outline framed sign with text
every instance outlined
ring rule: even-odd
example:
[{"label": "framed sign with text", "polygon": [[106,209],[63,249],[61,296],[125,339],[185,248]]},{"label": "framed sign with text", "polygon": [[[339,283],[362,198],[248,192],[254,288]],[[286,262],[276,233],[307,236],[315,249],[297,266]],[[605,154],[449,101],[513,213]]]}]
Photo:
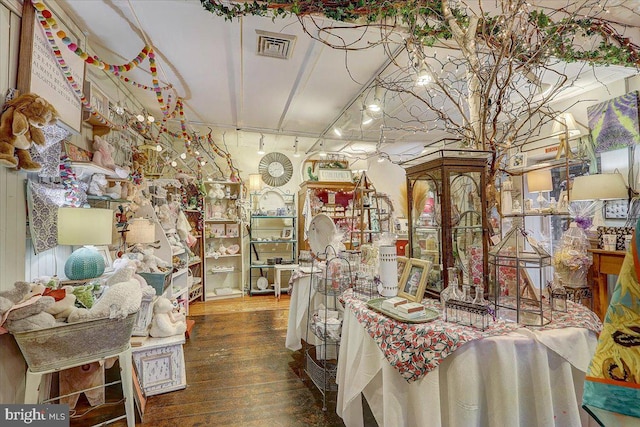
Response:
[{"label": "framed sign with text", "polygon": [[[82,104],[61,70],[43,29],[39,23],[31,2],[24,2],[21,35],[18,78],[18,90],[22,93],[34,92],[45,99],[54,106],[60,115],[60,121],[70,129],[79,133],[81,128],[82,118]],[[59,40],[58,47],[71,75],[79,88],[83,88],[85,76],[85,64],[83,60],[64,46]],[[66,28],[59,22],[58,25],[73,39],[73,33]]]},{"label": "framed sign with text", "polygon": [[318,169],[318,181],[343,182],[352,182],[352,173],[350,170],[340,169]]}]

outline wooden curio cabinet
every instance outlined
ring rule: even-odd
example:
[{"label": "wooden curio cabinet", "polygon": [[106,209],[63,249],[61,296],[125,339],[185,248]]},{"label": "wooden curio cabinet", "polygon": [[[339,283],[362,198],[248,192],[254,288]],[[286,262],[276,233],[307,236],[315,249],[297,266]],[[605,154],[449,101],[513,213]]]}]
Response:
[{"label": "wooden curio cabinet", "polygon": [[432,267],[428,280],[426,293],[436,297],[450,282],[450,275],[456,274],[460,284],[482,285],[487,292],[487,261],[489,233],[486,197],[487,179],[487,163],[490,153],[476,150],[448,150],[444,149],[411,160],[402,164],[406,168],[409,234],[408,256],[432,261]]}]

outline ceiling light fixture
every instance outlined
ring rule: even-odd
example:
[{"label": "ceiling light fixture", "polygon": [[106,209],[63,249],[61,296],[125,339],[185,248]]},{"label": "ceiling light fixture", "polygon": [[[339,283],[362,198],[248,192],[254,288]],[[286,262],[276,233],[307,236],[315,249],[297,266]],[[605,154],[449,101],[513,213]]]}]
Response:
[{"label": "ceiling light fixture", "polygon": [[137,116],[136,114],[136,119],[140,122],[144,122],[145,118],[143,114],[138,114]]},{"label": "ceiling light fixture", "polygon": [[374,98],[372,102],[371,103],[367,105],[367,109],[372,112],[378,112],[382,110],[382,87],[378,86],[376,86],[374,94]]},{"label": "ceiling light fixture", "polygon": [[174,167],[178,166],[177,165],[177,163],[175,160],[171,162],[171,166]]},{"label": "ceiling light fixture", "polygon": [[259,150],[258,148],[257,154],[263,155],[264,153],[265,155],[264,146],[264,135],[261,134],[259,145]]},{"label": "ceiling light fixture", "polygon": [[162,146],[159,144],[156,145],[156,150],[157,152],[161,152],[162,150]]},{"label": "ceiling light fixture", "polygon": [[334,127],[334,134],[339,137],[342,137],[342,129],[338,127]]},{"label": "ceiling light fixture", "polygon": [[152,123],[155,122],[155,117],[151,115],[148,115],[147,118],[148,122]]},{"label": "ceiling light fixture", "polygon": [[362,121],[362,125],[367,125],[373,122],[374,119],[368,114],[366,110],[363,112]]},{"label": "ceiling light fixture", "polygon": [[298,137],[295,138],[294,147],[294,152],[293,156],[296,157],[300,157],[300,154],[298,150],[298,141],[299,143]]},{"label": "ceiling light fixture", "polygon": [[418,73],[416,84],[420,86],[425,86],[429,84],[433,81],[431,74],[424,64],[423,64]]},{"label": "ceiling light fixture", "polygon": [[180,154],[180,158],[184,160],[184,158],[185,160],[187,156],[186,153],[184,153],[184,152]]},{"label": "ceiling light fixture", "polygon": [[324,140],[322,140],[320,144],[320,149],[319,156],[322,157],[327,157],[327,153],[324,150]]}]

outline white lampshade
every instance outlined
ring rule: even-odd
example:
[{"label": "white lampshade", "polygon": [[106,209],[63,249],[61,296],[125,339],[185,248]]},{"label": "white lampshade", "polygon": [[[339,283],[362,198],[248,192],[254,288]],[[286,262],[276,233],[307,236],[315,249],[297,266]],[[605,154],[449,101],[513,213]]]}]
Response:
[{"label": "white lampshade", "polygon": [[629,196],[623,176],[619,173],[611,173],[609,174],[599,174],[580,176],[574,178],[570,195],[570,200],[574,201],[587,200],[606,200],[625,199]]},{"label": "white lampshade", "polygon": [[563,136],[568,132],[569,139],[581,134],[580,130],[575,119],[571,113],[563,113],[554,119],[553,123],[552,132],[551,136],[558,136],[559,138]]},{"label": "white lampshade", "polygon": [[58,209],[58,245],[108,245],[112,243],[113,211],[109,209],[85,208],[70,208],[67,207]]},{"label": "white lampshade", "polygon": [[250,192],[260,191],[262,187],[262,179],[260,174],[250,174],[249,177],[249,188]]},{"label": "white lampshade", "polygon": [[527,183],[529,193],[540,192],[548,192],[553,190],[553,186],[552,182],[551,171],[547,169],[545,170],[538,170],[532,171],[527,173]]},{"label": "white lampshade", "polygon": [[147,243],[153,243],[155,240],[155,223],[149,219],[139,218],[135,218],[128,222],[126,237],[126,241],[128,244]]}]

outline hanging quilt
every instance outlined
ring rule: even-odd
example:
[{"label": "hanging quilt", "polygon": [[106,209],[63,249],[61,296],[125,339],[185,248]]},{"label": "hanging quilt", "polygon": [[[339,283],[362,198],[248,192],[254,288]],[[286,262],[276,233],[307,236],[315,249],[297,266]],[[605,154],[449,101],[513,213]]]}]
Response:
[{"label": "hanging quilt", "polygon": [[38,177],[55,178],[60,177],[59,168],[61,149],[61,142],[71,134],[62,127],[55,125],[47,125],[42,128],[45,138],[45,144],[41,146],[37,144],[32,144],[29,150],[31,156],[33,160],[41,164],[42,168],[38,173]]},{"label": "hanging quilt", "polygon": [[64,205],[65,201],[66,192],[63,186],[52,184],[46,184],[30,181],[27,187],[27,198],[29,221],[29,229],[35,253],[39,253],[57,246],[57,214],[58,208]]}]

